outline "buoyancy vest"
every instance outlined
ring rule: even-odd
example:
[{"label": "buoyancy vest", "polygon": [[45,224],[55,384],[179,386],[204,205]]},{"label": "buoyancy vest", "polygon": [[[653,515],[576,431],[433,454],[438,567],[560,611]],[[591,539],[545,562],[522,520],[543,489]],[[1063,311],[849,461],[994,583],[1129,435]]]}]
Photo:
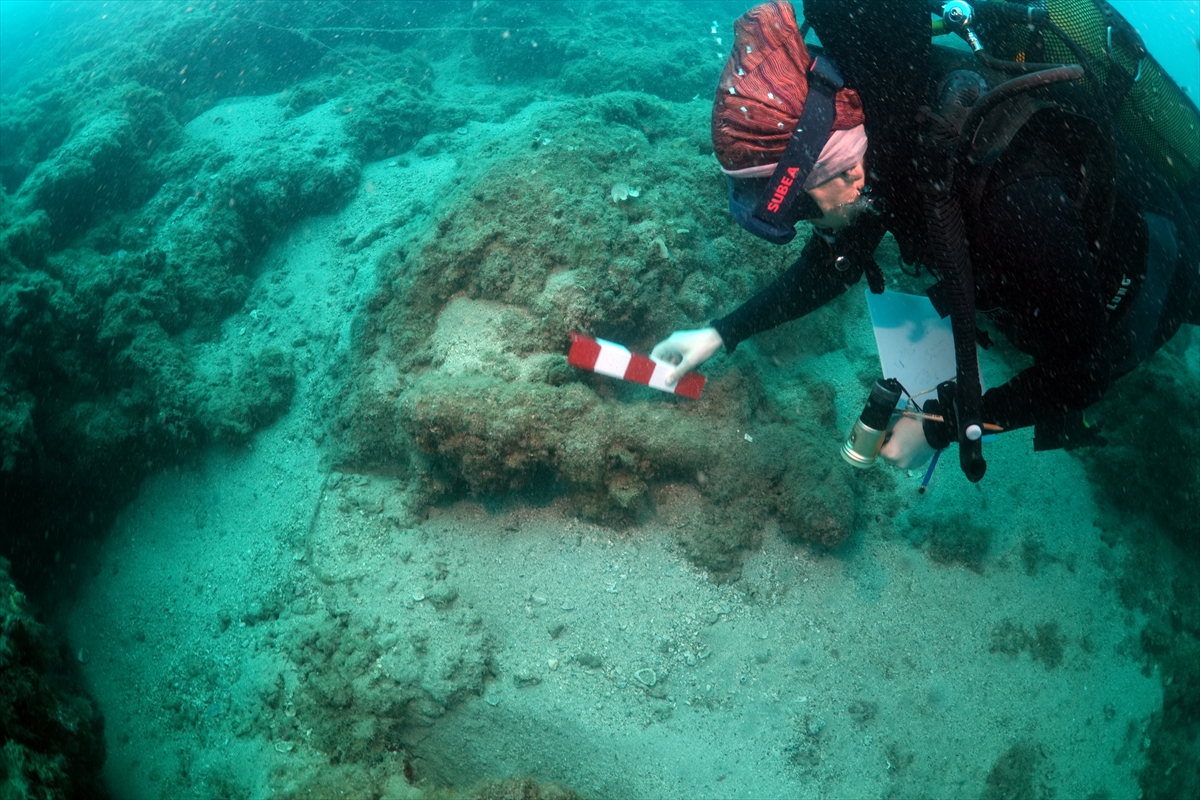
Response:
[{"label": "buoyancy vest", "polygon": [[[1080,210],[1086,227],[1089,252],[1107,302],[1110,361],[1114,376],[1126,373],[1168,339],[1183,321],[1182,311],[1167,300],[1178,266],[1195,271],[1200,249],[1196,224],[1175,188],[1126,131],[1112,123],[1103,99],[1086,90],[1084,82],[1063,81],[1033,86],[995,101],[1013,75],[987,69],[962,52],[936,46],[932,49],[929,106],[922,109],[925,128],[949,129],[954,146],[953,195],[966,222],[964,233],[969,233],[971,221],[982,219],[981,202],[986,195],[1026,178],[1054,177]],[[1046,425],[1035,426],[1035,449],[1062,446]],[[948,311],[950,292],[944,279],[930,293],[935,303]],[[1005,312],[1001,309],[982,309],[1005,329]],[[994,102],[982,112],[990,92]]]},{"label": "buoyancy vest", "polygon": [[[958,130],[959,154],[955,190],[966,219],[978,219],[984,195],[1022,179],[1045,176],[1056,178],[1077,206],[1085,223],[1089,250],[1105,296],[1110,327],[1116,327],[1131,308],[1145,278],[1151,251],[1151,226],[1146,214],[1169,219],[1181,253],[1200,253],[1200,237],[1186,207],[1172,184],[1133,137],[1118,125],[1109,126],[1100,99],[1086,89],[1086,82],[1061,82],[1019,92],[971,122],[971,130]],[[985,93],[1013,77],[984,68],[962,51],[934,45],[931,62],[930,101],[938,104],[950,81],[971,75]]]}]

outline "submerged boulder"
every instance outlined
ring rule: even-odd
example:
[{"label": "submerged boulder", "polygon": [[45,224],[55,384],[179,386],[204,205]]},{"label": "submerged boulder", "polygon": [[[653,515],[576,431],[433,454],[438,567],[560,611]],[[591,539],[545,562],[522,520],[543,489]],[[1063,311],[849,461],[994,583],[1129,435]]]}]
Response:
[{"label": "submerged boulder", "polygon": [[[670,137],[667,132],[702,127],[702,109],[633,93],[617,93],[555,107],[534,105],[507,126],[504,138],[481,133],[461,159],[472,166],[448,193],[426,231],[382,261],[380,288],[364,327],[357,373],[334,428],[346,468],[410,476],[410,506],[418,515],[429,502],[458,493],[484,497],[525,493],[567,497],[579,514],[615,525],[655,517],[672,527],[685,554],[720,577],[736,576],[743,553],[756,547],[763,525],[775,518],[803,539],[833,548],[856,531],[860,501],[874,494],[848,475],[830,475],[837,454],[825,412],[811,418],[764,383],[760,362],[744,352],[706,364],[709,386],[697,402],[577,370],[564,362],[571,330],[599,335],[644,352],[673,329],[704,326],[709,315],[731,307],[772,278],[780,257],[731,229],[711,163],[686,137]],[[611,186],[635,179],[643,190],[613,204]],[[811,340],[836,347],[844,338],[835,333]]]}]

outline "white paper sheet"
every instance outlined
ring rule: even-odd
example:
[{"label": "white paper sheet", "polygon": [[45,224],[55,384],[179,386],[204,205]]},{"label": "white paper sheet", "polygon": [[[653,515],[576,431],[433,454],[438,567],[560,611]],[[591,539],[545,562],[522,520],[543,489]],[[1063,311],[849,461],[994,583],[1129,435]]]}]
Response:
[{"label": "white paper sheet", "polygon": [[[950,318],[940,319],[928,297],[889,292],[875,295],[867,289],[866,297],[885,378],[896,378],[914,396],[926,391],[930,392],[918,398],[918,404],[935,397],[938,383],[956,378],[956,368],[952,328]],[[899,405],[903,406],[907,399],[902,397]],[[981,386],[986,390],[981,374]]]}]

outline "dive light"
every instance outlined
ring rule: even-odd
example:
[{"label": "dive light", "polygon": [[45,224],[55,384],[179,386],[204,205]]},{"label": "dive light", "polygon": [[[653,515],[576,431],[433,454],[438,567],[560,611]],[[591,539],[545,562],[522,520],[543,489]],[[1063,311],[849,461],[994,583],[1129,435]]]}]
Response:
[{"label": "dive light", "polygon": [[877,380],[865,405],[864,410],[848,435],[841,449],[842,456],[850,465],[863,469],[873,466],[884,442],[885,435],[902,393],[901,383],[893,378]]}]

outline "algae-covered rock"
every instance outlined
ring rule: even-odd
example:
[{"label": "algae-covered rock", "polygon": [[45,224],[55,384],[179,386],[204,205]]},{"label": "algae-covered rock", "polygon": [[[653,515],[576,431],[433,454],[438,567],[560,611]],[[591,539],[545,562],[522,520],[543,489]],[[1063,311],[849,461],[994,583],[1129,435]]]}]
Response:
[{"label": "algae-covered rock", "polygon": [[570,48],[572,8],[557,4],[542,4],[531,6],[485,0],[475,4],[472,25],[477,27],[471,34],[471,50],[495,80],[520,81],[558,74],[570,51],[578,54],[578,49]]},{"label": "algae-covered rock", "polygon": [[584,507],[597,516],[620,516],[622,510],[631,510],[646,498],[649,481],[688,475],[717,460],[717,447],[702,424],[687,416],[674,414],[666,407],[649,404],[626,406],[602,403],[595,394],[577,382],[559,387],[523,381],[506,381],[492,377],[446,378],[435,374],[418,381],[402,398],[401,421],[413,442],[476,494],[497,493],[528,488],[532,481],[548,478],[566,483]]},{"label": "algae-covered rock", "polygon": [[784,532],[832,548],[841,544],[854,532],[857,519],[857,506],[860,493],[855,491],[859,476],[853,473],[847,474],[839,463],[826,463],[825,468],[811,471],[803,481],[796,481],[789,486],[782,504],[782,525]]},{"label": "algae-covered rock", "polygon": [[1098,501],[1132,519],[1149,518],[1173,536],[1179,546],[1200,554],[1200,544],[1194,511],[1200,503],[1200,432],[1194,424],[1171,425],[1169,435],[1148,424],[1152,420],[1168,422],[1191,418],[1200,400],[1200,374],[1197,370],[1195,327],[1184,325],[1174,339],[1146,362],[1114,384],[1103,399],[1087,412],[1088,419],[1097,424],[1106,444],[1078,451],[1092,479]]},{"label": "algae-covered rock", "polygon": [[71,129],[72,108],[67,100],[67,90],[61,86],[47,91],[6,97],[4,111],[0,118],[0,181],[6,193],[15,192],[33,169],[67,138]]},{"label": "algae-covered rock", "polygon": [[468,609],[453,607],[441,609],[430,603],[411,604],[408,609],[397,603],[398,614],[386,621],[320,611],[299,621],[288,633],[282,649],[308,679],[292,699],[297,717],[314,720],[312,737],[317,747],[356,762],[398,747],[400,731],[430,724],[469,698],[479,696],[490,673],[490,644],[478,618]]},{"label": "algae-covered rock", "polygon": [[[11,120],[6,105],[2,135],[20,152],[6,163],[5,180],[21,181],[0,209],[0,357],[4,384],[0,392],[2,488],[7,496],[31,495],[31,503],[4,505],[3,522],[9,530],[68,531],[72,507],[87,515],[87,526],[98,525],[132,492],[145,471],[182,457],[206,440],[243,440],[285,411],[292,395],[293,369],[285,350],[244,346],[220,324],[246,302],[253,284],[255,265],[277,235],[304,217],[338,209],[357,185],[360,168],[342,111],[325,103],[290,121],[274,97],[234,100],[189,120],[174,116],[196,94],[176,74],[174,87],[151,87],[106,61],[94,89],[70,84],[52,94],[61,106],[48,108],[35,83]],[[183,34],[154,10],[166,40]],[[147,61],[139,56],[129,70],[146,78]],[[219,27],[229,20],[219,15],[208,22]]]},{"label": "algae-covered rock", "polygon": [[579,795],[572,790],[555,784],[540,783],[530,778],[510,778],[505,780],[488,782],[471,790],[468,796],[473,800],[579,800]]},{"label": "algae-covered rock", "polygon": [[[435,348],[434,362],[442,367],[416,380],[400,397],[398,423],[449,491],[458,486],[477,496],[556,486],[571,497],[581,514],[611,522],[631,521],[650,511],[673,533],[684,554],[719,577],[735,577],[744,552],[756,549],[764,523],[777,516],[789,534],[826,547],[835,547],[854,532],[865,489],[855,473],[838,474],[830,460],[809,463],[794,455],[820,445],[794,426],[762,422],[753,438],[727,426],[727,415],[748,414],[747,375],[733,373],[715,382],[711,393],[689,413],[681,406],[649,397],[634,402],[608,400],[578,381],[555,386],[518,377],[532,374],[522,360],[513,358],[503,367],[490,367],[463,354],[452,366]],[[503,361],[503,354],[491,350],[492,359]]]},{"label": "algae-covered rock", "polygon": [[52,236],[58,240],[65,240],[84,231],[98,215],[113,207],[133,205],[146,191],[145,161],[135,156],[132,124],[124,114],[113,111],[90,120],[47,159],[39,163],[25,180],[17,197],[30,208],[45,211],[49,219]]},{"label": "algae-covered rock", "polygon": [[1046,756],[1043,746],[1029,742],[1018,742],[1012,746],[997,759],[986,779],[986,787],[982,795],[982,800],[1025,800],[1049,795]]},{"label": "algae-covered rock", "polygon": [[[1195,631],[1169,632],[1162,630],[1151,636],[1149,627],[1142,635],[1144,651],[1159,664],[1165,679],[1163,683],[1164,696],[1162,712],[1152,716],[1146,735],[1151,741],[1146,754],[1146,764],[1139,774],[1139,784],[1147,798],[1167,798],[1194,796],[1200,788],[1200,762],[1196,758],[1200,744],[1200,638]],[[1193,593],[1192,610],[1197,605]]]},{"label": "algae-covered rock", "polygon": [[52,800],[105,796],[99,776],[105,759],[102,717],[65,656],[63,643],[33,616],[25,598],[9,578],[9,563],[0,557],[0,682],[0,728],[3,732],[3,745],[0,749],[0,796]]},{"label": "algae-covered rock", "polygon": [[[644,352],[673,329],[699,326],[768,281],[781,266],[778,255],[732,230],[709,156],[676,132],[704,126],[703,108],[622,91],[555,107],[532,106],[502,139],[482,143],[469,171],[444,202],[453,211],[437,219],[426,234],[381,264],[386,273],[364,334],[355,385],[345,398],[336,431],[347,467],[409,475],[412,508],[457,491],[484,497],[530,491],[567,496],[580,514],[617,525],[655,515],[672,530],[683,553],[720,577],[735,577],[743,555],[756,547],[764,525],[774,517],[799,538],[832,548],[856,531],[857,507],[875,491],[849,473],[836,473],[836,444],[813,434],[831,421],[785,411],[763,387],[759,364],[750,356],[714,360],[704,368],[710,380],[700,401],[686,400],[571,368],[563,363],[571,329],[596,334]],[[637,180],[642,191],[614,204],[612,185]]]},{"label": "algae-covered rock", "polygon": [[[460,126],[469,119],[467,110],[438,109],[431,99],[434,74],[433,67],[421,53],[406,50],[383,59],[388,73],[398,77],[383,86],[360,82],[346,83],[343,104],[345,132],[355,142],[357,153],[366,160],[375,160],[407,151],[422,137],[435,128],[448,129]],[[298,103],[315,103],[311,90],[292,95],[288,108],[295,108]]]},{"label": "algae-covered rock", "polygon": [[963,513],[941,514],[914,511],[909,516],[909,528],[904,535],[917,547],[923,549],[927,557],[936,563],[946,566],[961,566],[978,573],[983,573],[983,562],[989,548],[993,529],[975,523],[969,515]]},{"label": "algae-covered rock", "polygon": [[200,423],[207,434],[219,440],[230,441],[241,440],[273,421],[287,409],[293,394],[295,374],[290,353],[276,347],[267,347],[245,359],[224,359],[220,365],[207,364],[208,374],[188,389],[196,398]]},{"label": "algae-covered rock", "polygon": [[[565,92],[585,96],[618,91],[637,91],[684,103],[697,95],[708,98],[713,90],[712,63],[705,58],[706,52],[688,42],[679,41],[672,47],[648,48],[618,44],[607,37],[603,38],[577,37],[565,51],[569,55],[587,48],[587,56],[566,61],[559,73],[559,84]],[[651,29],[639,35],[655,36],[656,23],[663,25],[660,36],[673,37],[667,30],[669,20],[660,22],[649,14],[646,19]],[[610,29],[618,38],[627,38],[632,29],[615,18]],[[590,38],[596,46],[586,48]],[[622,11],[615,9],[610,14],[621,15]]]},{"label": "algae-covered rock", "polygon": [[17,271],[19,265],[37,268],[44,266],[51,239],[50,222],[47,213],[41,209],[30,211],[17,205],[6,193],[0,193],[0,264],[6,273]]}]

